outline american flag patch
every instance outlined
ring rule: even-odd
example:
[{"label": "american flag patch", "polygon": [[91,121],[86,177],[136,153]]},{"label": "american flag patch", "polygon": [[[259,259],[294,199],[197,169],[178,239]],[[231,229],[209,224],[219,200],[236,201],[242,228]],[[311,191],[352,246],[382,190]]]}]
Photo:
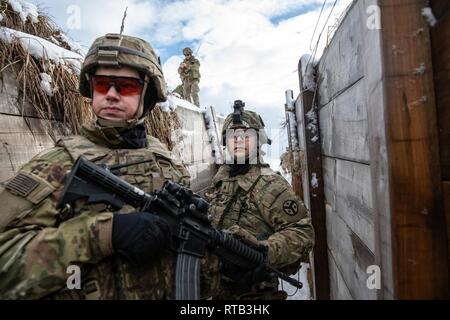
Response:
[{"label": "american flag patch", "polygon": [[6,184],[6,189],[17,195],[24,197],[27,197],[39,184],[40,183],[36,181],[30,177],[22,173],[20,173],[17,175],[11,180]]}]

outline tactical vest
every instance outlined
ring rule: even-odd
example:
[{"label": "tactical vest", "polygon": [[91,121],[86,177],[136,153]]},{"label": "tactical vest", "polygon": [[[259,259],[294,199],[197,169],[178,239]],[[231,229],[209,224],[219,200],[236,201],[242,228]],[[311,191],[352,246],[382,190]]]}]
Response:
[{"label": "tactical vest", "polygon": [[[227,229],[235,225],[237,225],[249,232],[259,240],[265,240],[276,231],[263,219],[258,208],[258,202],[264,203],[273,200],[272,195],[264,193],[265,183],[259,183],[263,176],[272,176],[277,174],[268,167],[253,166],[250,171],[245,174],[234,177],[230,177],[224,165],[213,179],[213,187],[206,191],[205,196],[211,204],[209,213],[213,219],[213,225],[220,229]],[[261,288],[254,292],[244,292],[233,282],[228,281],[226,278],[222,278],[221,284],[214,298],[217,299],[278,299],[283,300],[287,297],[284,291],[277,291],[278,283],[277,281],[261,284]]]},{"label": "tactical vest", "polygon": [[258,187],[258,183],[262,176],[276,174],[269,168],[255,166],[247,174],[231,178],[229,175],[222,176],[216,181],[212,190],[205,195],[210,202],[211,206],[210,213],[213,218],[213,224],[220,229],[227,229],[234,225],[238,225],[250,232],[256,237],[261,240],[268,237],[274,230],[265,221],[260,214],[255,197],[255,192],[259,192]]},{"label": "tactical vest", "polygon": [[[137,268],[124,263],[118,257],[114,255],[101,261],[97,264],[92,266],[83,266],[82,290],[70,290],[64,289],[49,298],[54,299],[173,299],[174,275],[175,256],[173,252],[168,252],[160,260],[156,261],[146,268]],[[75,161],[80,155],[84,155],[88,160],[98,164],[116,165],[145,160],[150,161],[138,165],[134,165],[120,169],[118,176],[148,193],[160,188],[166,180],[170,180],[189,185],[189,174],[185,167],[171,160],[170,153],[155,137],[148,137],[148,147],[144,149],[111,149],[95,144],[83,136],[72,136],[60,140],[57,145],[63,147]],[[92,211],[105,209],[98,206],[91,206]],[[124,207],[120,212],[127,212],[135,209]]]}]

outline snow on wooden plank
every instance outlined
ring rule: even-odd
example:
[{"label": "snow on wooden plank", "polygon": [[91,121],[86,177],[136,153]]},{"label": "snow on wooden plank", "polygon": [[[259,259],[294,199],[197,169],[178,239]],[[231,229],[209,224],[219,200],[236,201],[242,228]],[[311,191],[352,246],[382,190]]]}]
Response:
[{"label": "snow on wooden plank", "polygon": [[366,283],[368,275],[366,272],[367,267],[374,264],[374,255],[363,243],[359,238],[348,226],[334,210],[327,204],[326,211],[327,233],[329,253],[342,273],[342,279],[348,286],[349,291],[352,297],[356,299],[362,299],[371,300],[376,299],[376,290],[372,290],[368,289]]},{"label": "snow on wooden plank", "polygon": [[357,1],[357,3],[351,7],[349,12],[339,28],[329,46],[326,50],[321,59],[318,66],[319,106],[323,106],[329,102],[335,97],[353,84],[364,75],[363,67],[365,59],[363,55],[364,38],[363,35],[362,21],[366,22],[366,17],[361,15],[361,11],[362,1]]},{"label": "snow on wooden plank", "polygon": [[369,137],[367,119],[367,106],[365,94],[365,87],[364,78],[357,82],[357,83],[320,110],[319,115],[320,126],[322,146],[322,153],[327,156],[341,158],[364,163],[370,163],[369,146],[368,141]]},{"label": "snow on wooden plank", "polygon": [[[175,110],[177,113],[181,122],[182,130],[176,133],[180,136],[179,142],[175,147],[173,151],[174,156],[180,158],[187,167],[191,175],[191,187],[195,192],[208,186],[210,182],[217,170],[212,147],[204,119],[203,114],[199,108],[193,109],[182,106],[178,106]],[[224,118],[220,117],[216,117],[218,124],[220,133]]]}]

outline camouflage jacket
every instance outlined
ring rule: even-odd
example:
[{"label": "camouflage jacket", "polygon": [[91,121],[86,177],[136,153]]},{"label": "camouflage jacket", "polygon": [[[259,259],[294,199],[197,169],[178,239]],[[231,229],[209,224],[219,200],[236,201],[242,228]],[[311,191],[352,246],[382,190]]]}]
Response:
[{"label": "camouflage jacket", "polygon": [[199,68],[200,68],[200,64],[199,60],[192,56],[183,60],[182,64],[184,63],[186,67],[183,68],[181,63],[179,69],[178,67],[178,72],[182,81],[188,80],[198,80],[201,78]]},{"label": "camouflage jacket", "polygon": [[[144,269],[132,267],[113,254],[111,235],[113,213],[102,205],[81,206],[74,217],[62,217],[56,206],[63,184],[64,174],[70,169],[79,155],[83,155],[95,163],[112,165],[147,159],[152,161],[120,169],[120,177],[148,193],[161,187],[165,180],[171,180],[185,184],[189,184],[189,173],[182,165],[171,160],[170,152],[160,141],[153,137],[148,137],[148,147],[140,149],[119,149],[114,147],[116,134],[113,130],[104,130],[94,124],[83,128],[82,135],[69,137],[60,140],[54,147],[39,154],[20,169],[14,177],[0,185],[0,292],[0,299],[35,299],[39,298],[60,299],[171,299],[173,295],[174,254],[168,251],[162,258]],[[67,290],[68,268],[71,264],[78,266],[81,271],[81,290]],[[120,212],[129,212],[135,209],[125,206]]]},{"label": "camouflage jacket", "polygon": [[296,195],[286,180],[267,166],[255,165],[245,174],[233,177],[229,176],[230,166],[223,165],[214,178],[212,186],[205,191],[204,195],[210,203],[210,213],[213,219],[213,224],[220,229],[225,229],[239,236],[250,243],[267,245],[269,249],[268,254],[270,265],[289,273],[293,273],[297,271],[300,262],[307,257],[314,244],[314,232],[309,214],[303,203]]}]

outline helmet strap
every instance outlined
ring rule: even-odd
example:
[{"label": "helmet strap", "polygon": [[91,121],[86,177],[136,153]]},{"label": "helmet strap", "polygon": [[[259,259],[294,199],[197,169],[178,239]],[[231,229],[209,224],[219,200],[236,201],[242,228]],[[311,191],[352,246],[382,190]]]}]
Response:
[{"label": "helmet strap", "polygon": [[144,85],[140,99],[138,108],[136,113],[134,117],[137,121],[138,120],[142,117],[144,113],[144,109],[145,97],[148,86],[149,80],[149,76],[145,74]]}]

